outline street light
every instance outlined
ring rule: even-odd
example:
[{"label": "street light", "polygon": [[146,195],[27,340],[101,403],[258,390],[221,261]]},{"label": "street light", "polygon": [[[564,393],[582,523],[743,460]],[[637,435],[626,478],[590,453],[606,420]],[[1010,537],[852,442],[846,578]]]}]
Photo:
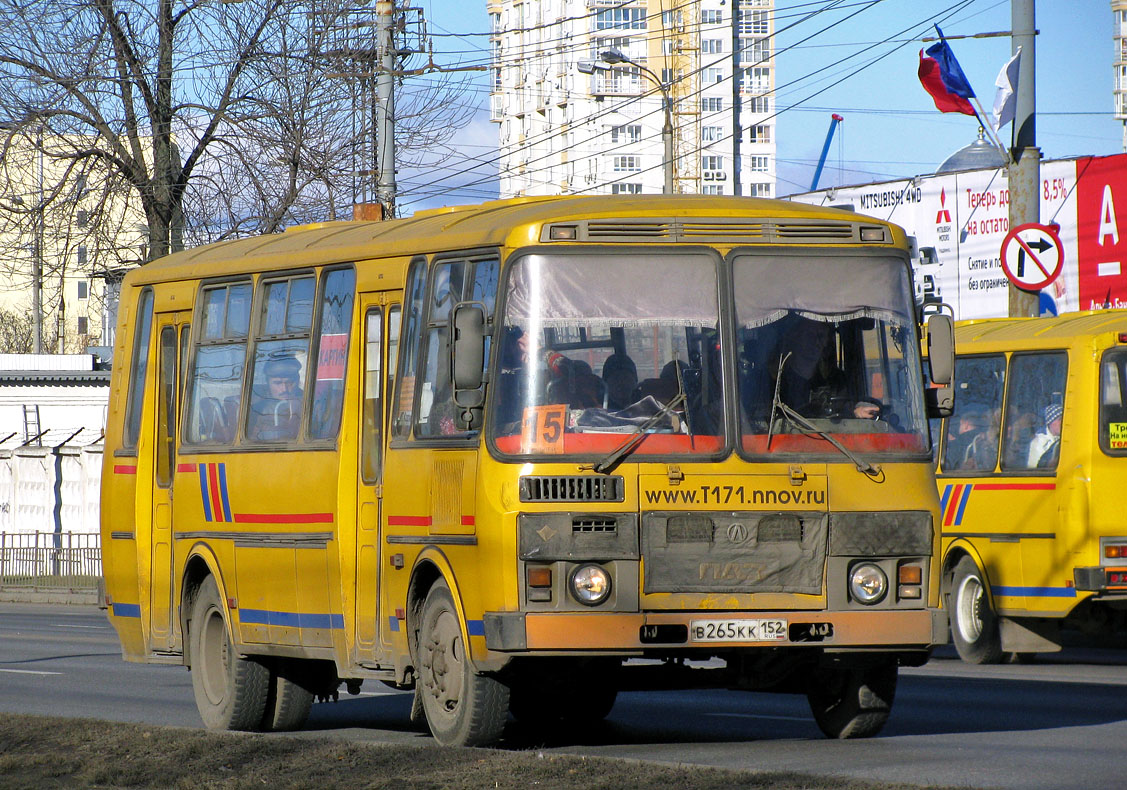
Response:
[{"label": "street light", "polygon": [[670,96],[667,87],[657,75],[649,68],[628,57],[617,49],[609,49],[601,52],[598,61],[579,61],[576,66],[581,73],[591,74],[597,71],[608,71],[615,65],[628,64],[634,66],[651,79],[661,92],[664,111],[664,125],[662,130],[663,150],[663,165],[664,177],[663,194],[673,194],[673,129]]}]

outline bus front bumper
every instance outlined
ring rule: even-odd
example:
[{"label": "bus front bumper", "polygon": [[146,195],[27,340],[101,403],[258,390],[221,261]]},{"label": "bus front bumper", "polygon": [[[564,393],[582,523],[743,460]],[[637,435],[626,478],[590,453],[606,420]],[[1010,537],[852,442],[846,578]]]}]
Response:
[{"label": "bus front bumper", "polygon": [[[746,647],[804,647],[909,650],[927,649],[947,642],[947,612],[937,609],[910,610],[737,612],[601,613],[486,613],[483,620],[487,649],[502,652],[634,652],[669,649],[721,650]],[[750,624],[782,620],[783,632],[775,631],[776,638],[740,638],[758,629]],[[727,625],[717,633],[707,634],[700,627],[703,621],[718,621]]]}]

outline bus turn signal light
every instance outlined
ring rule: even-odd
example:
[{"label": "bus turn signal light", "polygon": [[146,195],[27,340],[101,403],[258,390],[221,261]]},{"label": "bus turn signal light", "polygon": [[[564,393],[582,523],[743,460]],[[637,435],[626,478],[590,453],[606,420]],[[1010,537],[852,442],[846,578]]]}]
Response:
[{"label": "bus turn signal light", "polygon": [[552,571],[550,567],[533,567],[528,569],[527,576],[529,586],[535,588],[550,588],[552,585]]},{"label": "bus turn signal light", "polygon": [[1106,544],[1104,547],[1104,557],[1110,559],[1127,558],[1127,544]]}]

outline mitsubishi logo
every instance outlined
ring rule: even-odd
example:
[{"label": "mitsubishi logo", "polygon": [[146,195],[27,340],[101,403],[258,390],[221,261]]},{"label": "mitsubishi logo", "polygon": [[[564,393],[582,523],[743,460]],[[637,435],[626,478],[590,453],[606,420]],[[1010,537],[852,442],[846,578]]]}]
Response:
[{"label": "mitsubishi logo", "polygon": [[940,201],[940,208],[937,213],[936,222],[937,225],[941,223],[952,223],[950,212],[945,207],[945,189],[941,188]]}]

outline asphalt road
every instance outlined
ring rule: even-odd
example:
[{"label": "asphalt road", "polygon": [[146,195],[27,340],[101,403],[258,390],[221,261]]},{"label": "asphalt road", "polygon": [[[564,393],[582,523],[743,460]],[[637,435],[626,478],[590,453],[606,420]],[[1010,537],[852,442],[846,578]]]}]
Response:
[{"label": "asphalt road", "polygon": [[[945,649],[924,668],[902,670],[894,712],[881,737],[860,741],[832,741],[822,738],[802,697],[720,691],[623,693],[606,723],[547,737],[513,726],[506,734],[505,746],[753,770],[783,770],[911,783],[1030,789],[1123,787],[1122,749],[1127,737],[1127,652],[1072,649],[1029,665],[967,666]],[[183,668],[123,663],[112,629],[97,609],[0,604],[0,711],[199,727],[189,675]],[[407,721],[411,697],[368,683],[360,696],[314,706],[307,733],[359,740],[420,743],[429,738],[412,730]]]}]

